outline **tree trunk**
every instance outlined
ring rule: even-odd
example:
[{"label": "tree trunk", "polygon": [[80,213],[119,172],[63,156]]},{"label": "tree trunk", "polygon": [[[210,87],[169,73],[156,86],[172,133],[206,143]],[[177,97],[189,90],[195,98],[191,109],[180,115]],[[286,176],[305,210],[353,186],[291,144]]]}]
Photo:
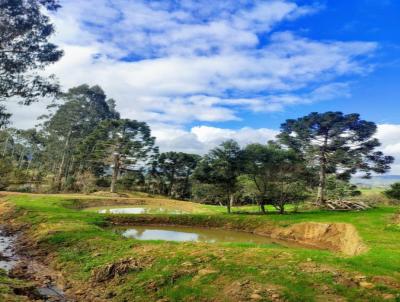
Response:
[{"label": "tree trunk", "polygon": [[61,182],[64,170],[66,160],[66,156],[69,145],[72,132],[73,131],[70,131],[66,139],[65,143],[62,158],[59,167],[55,183],[56,183],[56,185],[57,191],[61,191]]},{"label": "tree trunk", "polygon": [[233,205],[234,201],[234,194],[230,194],[229,196],[229,200],[227,204],[227,211],[229,215],[231,213],[231,209]]},{"label": "tree trunk", "polygon": [[325,201],[325,197],[326,177],[326,168],[327,162],[326,153],[325,153],[327,148],[328,138],[329,137],[325,136],[324,143],[321,153],[320,157],[320,161],[319,182],[317,198],[317,202],[316,200],[317,205],[321,206]]},{"label": "tree trunk", "polygon": [[325,196],[326,178],[326,169],[325,164],[324,162],[321,166],[319,174],[319,182],[317,198],[317,205],[322,205],[325,201]]},{"label": "tree trunk", "polygon": [[8,134],[4,147],[3,152],[3,158],[6,154],[7,148],[10,137]]},{"label": "tree trunk", "polygon": [[282,204],[280,204],[279,207],[279,214],[284,214],[285,213],[284,209],[285,209],[284,203]]},{"label": "tree trunk", "polygon": [[120,156],[118,153],[115,153],[114,156],[114,166],[113,171],[111,184],[110,191],[111,193],[115,193],[116,191],[116,182],[119,174]]},{"label": "tree trunk", "polygon": [[260,201],[260,208],[262,213],[265,214],[266,214],[265,204],[264,201]]}]

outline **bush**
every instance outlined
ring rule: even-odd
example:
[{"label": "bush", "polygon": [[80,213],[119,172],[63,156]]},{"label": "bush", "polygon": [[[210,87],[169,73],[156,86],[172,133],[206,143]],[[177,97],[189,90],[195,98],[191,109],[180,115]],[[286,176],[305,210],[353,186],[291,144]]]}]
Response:
[{"label": "bush", "polygon": [[390,189],[389,189],[383,192],[387,197],[391,199],[400,200],[400,182],[399,182],[391,185]]},{"label": "bush", "polygon": [[342,200],[351,197],[356,197],[361,195],[361,191],[358,190],[357,186],[353,185],[348,182],[341,180],[337,179],[335,175],[328,177],[326,186],[327,194],[327,198],[333,200]]}]

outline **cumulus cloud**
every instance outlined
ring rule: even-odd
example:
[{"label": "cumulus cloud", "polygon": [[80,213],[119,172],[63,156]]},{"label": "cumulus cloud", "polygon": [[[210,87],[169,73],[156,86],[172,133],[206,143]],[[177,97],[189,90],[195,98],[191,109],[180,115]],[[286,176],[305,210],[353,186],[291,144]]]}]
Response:
[{"label": "cumulus cloud", "polygon": [[101,85],[110,97],[116,99],[118,108],[124,117],[140,119],[153,123],[165,123],[180,125],[195,121],[217,122],[241,119],[241,112],[267,112],[284,110],[286,106],[315,102],[337,97],[347,97],[351,94],[348,84],[341,77],[368,73],[372,67],[366,61],[378,46],[373,42],[314,41],[291,32],[279,32],[279,24],[319,12],[319,5],[302,6],[288,0],[254,1],[246,0],[210,1],[198,1],[96,0],[71,0],[63,2],[63,7],[52,16],[57,28],[57,35],[53,38],[65,51],[64,58],[45,72],[57,74],[65,89],[84,83]]},{"label": "cumulus cloud", "polygon": [[391,174],[400,175],[400,139],[399,141],[400,135],[400,125],[392,124],[382,124],[378,126],[377,138],[378,138],[382,144],[381,150],[387,155],[395,156],[396,161],[392,167]]},{"label": "cumulus cloud", "polygon": [[215,147],[225,140],[232,139],[236,140],[243,147],[251,143],[266,143],[270,140],[274,140],[279,131],[266,128],[261,128],[257,129],[246,127],[237,130],[220,128],[207,126],[199,126],[193,127],[189,130],[184,130],[180,128],[163,127],[162,125],[155,125],[153,128],[153,133],[157,139],[157,143],[160,147],[160,151],[172,151],[170,150],[199,154],[203,154]]}]

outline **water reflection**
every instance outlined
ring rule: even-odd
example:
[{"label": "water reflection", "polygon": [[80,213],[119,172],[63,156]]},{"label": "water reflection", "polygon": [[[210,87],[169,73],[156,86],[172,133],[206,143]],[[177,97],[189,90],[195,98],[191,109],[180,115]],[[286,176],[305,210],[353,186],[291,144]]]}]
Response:
[{"label": "water reflection", "polygon": [[272,239],[265,237],[248,233],[216,229],[212,229],[188,227],[166,226],[134,226],[127,229],[117,229],[117,231],[121,233],[122,236],[139,240],[160,240],[171,241],[186,242],[184,241],[213,243],[220,242],[234,242],[245,243],[266,244],[275,243]]},{"label": "water reflection", "polygon": [[111,207],[106,207],[104,208],[88,208],[87,211],[95,211],[101,214],[184,214],[188,212],[174,209],[170,209],[159,207],[117,207],[119,208]]}]

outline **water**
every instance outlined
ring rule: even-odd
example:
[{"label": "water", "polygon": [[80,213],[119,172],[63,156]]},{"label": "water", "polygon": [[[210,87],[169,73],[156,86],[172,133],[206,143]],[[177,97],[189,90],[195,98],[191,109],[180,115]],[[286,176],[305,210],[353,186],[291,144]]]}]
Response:
[{"label": "water", "polygon": [[11,270],[16,264],[18,260],[16,255],[14,254],[13,249],[13,245],[16,239],[16,236],[7,236],[0,228],[0,269],[3,269],[7,271],[7,272]]},{"label": "water", "polygon": [[90,211],[95,211],[101,214],[183,214],[187,213],[187,212],[175,209],[170,209],[159,207],[104,207],[100,208],[88,208],[85,210]]},{"label": "water", "polygon": [[123,236],[129,238],[133,238],[139,240],[158,240],[184,242],[204,242],[208,243],[229,242],[242,243],[265,244],[278,243],[277,241],[263,236],[242,232],[217,229],[213,229],[190,227],[168,226],[132,226],[127,229],[121,228],[115,230]]}]

